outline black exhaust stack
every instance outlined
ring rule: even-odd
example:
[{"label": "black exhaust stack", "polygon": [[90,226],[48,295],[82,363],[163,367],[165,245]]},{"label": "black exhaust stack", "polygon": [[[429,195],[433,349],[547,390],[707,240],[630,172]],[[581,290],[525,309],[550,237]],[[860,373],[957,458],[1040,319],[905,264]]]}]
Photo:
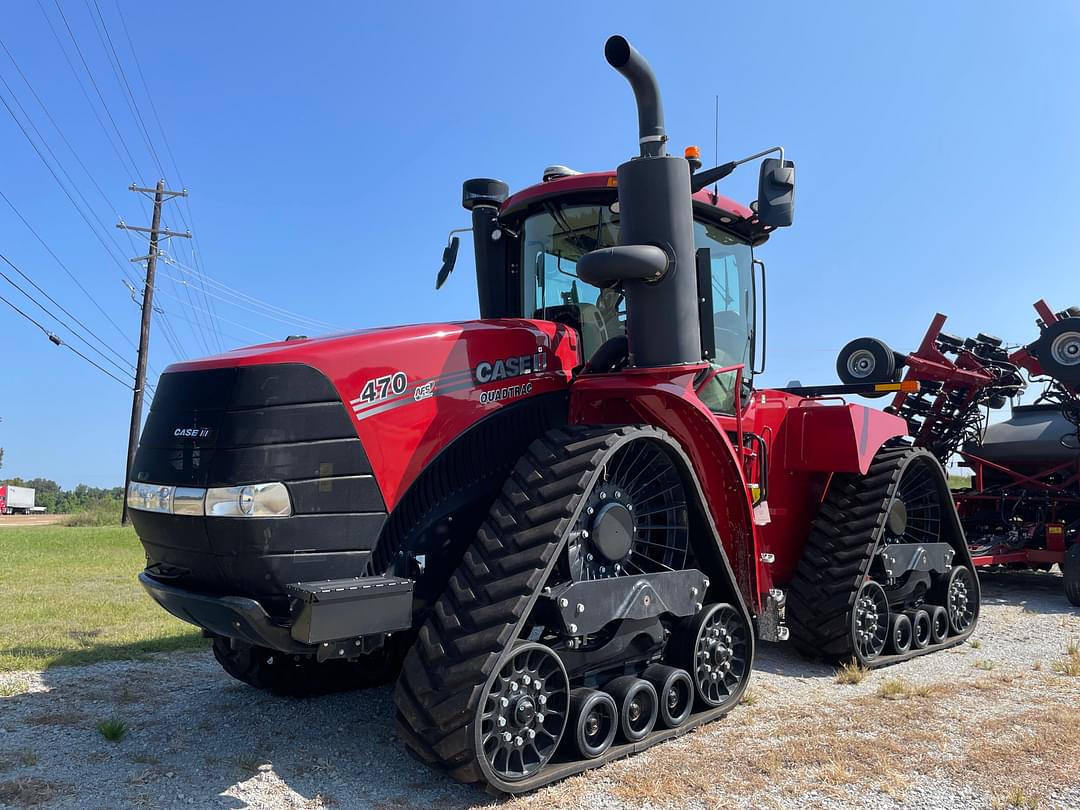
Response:
[{"label": "black exhaust stack", "polygon": [[[662,103],[656,78],[645,59],[621,36],[612,36],[605,45],[606,60],[630,82],[638,107],[640,156],[617,167],[620,220],[619,247],[587,253],[576,267],[582,280],[604,287],[621,281],[626,299],[630,365],[642,368],[696,363],[702,360],[697,292],[689,164],[685,159],[667,155]],[[661,249],[643,251],[641,245]]]}]

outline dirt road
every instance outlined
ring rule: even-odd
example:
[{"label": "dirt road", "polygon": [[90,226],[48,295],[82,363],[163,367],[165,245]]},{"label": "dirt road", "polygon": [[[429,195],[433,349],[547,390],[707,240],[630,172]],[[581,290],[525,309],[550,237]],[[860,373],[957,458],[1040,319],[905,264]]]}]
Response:
[{"label": "dirt road", "polygon": [[9,515],[11,516],[0,515],[0,529],[7,527],[16,528],[22,528],[34,526],[43,526],[52,525],[62,522],[64,515]]}]

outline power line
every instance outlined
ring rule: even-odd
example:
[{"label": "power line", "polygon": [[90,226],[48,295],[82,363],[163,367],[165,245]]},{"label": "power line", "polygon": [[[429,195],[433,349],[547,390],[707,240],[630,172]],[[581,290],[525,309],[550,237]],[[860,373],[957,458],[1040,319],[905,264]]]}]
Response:
[{"label": "power line", "polygon": [[127,342],[134,348],[136,347],[116,322],[102,307],[99,302],[95,299],[45,241],[23,216],[6,195],[0,190],[0,196],[52,257],[83,293],[94,305],[98,310]]},{"label": "power line", "polygon": [[[0,102],[6,109],[36,153],[65,195],[109,255],[118,265],[124,274],[130,276],[130,272],[122,262],[118,261],[103,238],[63,183],[14,112],[1,94]],[[105,228],[99,220],[98,226]],[[114,247],[119,247],[114,240]]]},{"label": "power line", "polygon": [[[6,256],[0,253],[0,259],[10,267],[60,310],[77,323],[103,346],[111,351],[123,360],[122,356],[90,328],[44,290]],[[133,373],[133,367],[126,368],[110,358],[79,333],[76,329],[69,324],[64,324],[55,314],[50,312],[0,270],[0,275],[53,319],[67,327],[69,331],[96,353],[123,373],[128,374]]]},{"label": "power line", "polygon": [[[137,122],[141,128],[141,133],[150,155],[161,175],[165,175],[164,169],[154,147],[147,128],[137,104],[118,56],[99,6],[97,0],[93,0],[93,11],[89,0],[85,0],[86,6],[103,47],[106,51],[107,58],[111,55],[109,61],[118,82],[127,93],[125,99]],[[97,20],[93,19],[96,10]],[[100,32],[98,28],[98,21],[100,21]]]},{"label": "power line", "polygon": [[[282,322],[308,327],[328,328],[332,330],[343,331],[344,327],[297,313],[262,300],[243,292],[184,265],[168,255],[164,253],[160,256],[166,263],[184,273],[203,280],[212,286],[221,289],[223,293],[248,302],[254,306],[265,309],[284,316],[291,316],[291,320],[286,321],[275,317]],[[234,305],[240,307],[239,303]]]},{"label": "power line", "polygon": [[30,322],[43,332],[55,345],[64,346],[106,375],[118,382],[126,388],[129,387],[129,383],[125,382],[97,364],[92,360],[64,341],[58,336],[50,331],[37,321],[1,294],[0,299],[24,318]]},{"label": "power line", "polygon": [[[135,47],[126,24],[125,17],[118,0],[114,0],[117,14],[143,89],[170,161],[182,188],[187,188],[156,106],[153,93],[151,93]],[[176,208],[185,229],[197,232],[189,199],[185,198]],[[224,349],[221,339],[222,335],[215,320],[208,319],[211,333],[215,336],[219,351]],[[189,245],[193,263],[201,270],[201,262],[196,248],[198,238],[194,236]],[[197,317],[195,323],[199,329],[199,335],[209,351],[209,344],[205,336],[202,320]],[[209,298],[205,297],[205,285],[203,285],[203,292],[211,315],[216,316],[216,310]],[[190,223],[183,212],[186,207]],[[97,7],[97,0],[93,1]]]},{"label": "power line", "polygon": [[84,68],[108,118],[113,127],[122,146],[131,163],[136,169],[136,177],[139,178],[138,165],[134,159],[113,117],[89,66],[58,0],[54,0],[55,5]]},{"label": "power line", "polygon": [[[272,340],[276,340],[280,339],[273,335],[260,331],[240,322],[231,320],[218,315],[217,319],[237,327],[244,329],[262,337]],[[179,297],[165,291],[157,287],[157,292],[162,295],[182,301]],[[208,314],[208,311],[192,304],[192,308]]]},{"label": "power line", "polygon": [[13,55],[4,42],[0,39],[0,46],[6,54],[20,77],[64,143],[108,207],[115,212],[115,208],[110,200],[73,147],[43,101],[19,66]]},{"label": "power line", "polygon": [[83,81],[71,60],[41,0],[36,0],[39,9],[45,18],[50,31],[82,93],[105,137],[117,158],[125,173],[130,172],[130,177],[135,177],[139,174],[136,166],[125,164],[124,158],[100,116],[96,106],[91,99]]}]

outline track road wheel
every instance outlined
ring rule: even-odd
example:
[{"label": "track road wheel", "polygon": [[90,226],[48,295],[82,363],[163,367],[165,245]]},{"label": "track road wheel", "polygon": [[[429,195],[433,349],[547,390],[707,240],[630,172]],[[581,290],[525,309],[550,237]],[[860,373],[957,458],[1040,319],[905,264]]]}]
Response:
[{"label": "track road wheel", "polygon": [[684,670],[659,664],[653,664],[646,669],[642,677],[652,683],[658,695],[659,711],[658,721],[666,728],[678,728],[689,716],[693,707],[695,693],[693,683],[689,674]]},{"label": "track road wheel", "polygon": [[738,696],[749,674],[748,644],[747,631],[741,615],[734,607],[726,602],[707,606],[688,622],[687,628],[671,641],[673,645],[680,646],[700,704],[710,708],[724,705]]},{"label": "track road wheel", "polygon": [[650,682],[633,676],[623,676],[613,680],[605,686],[605,690],[613,699],[619,710],[619,729],[623,738],[628,742],[637,742],[643,739],[653,730],[658,714],[658,697],[655,689]]},{"label": "track road wheel", "polygon": [[949,630],[949,623],[948,614],[943,606],[926,604],[923,609],[928,613],[930,621],[931,643],[936,644],[940,643],[946,640]]},{"label": "track road wheel", "polygon": [[882,653],[889,636],[889,609],[886,595],[881,585],[867,578],[857,595],[852,613],[852,625],[851,630],[855,645],[855,649],[860,663],[867,663]]},{"label": "track road wheel", "polygon": [[1065,556],[1063,567],[1065,593],[1068,600],[1073,606],[1080,606],[1080,541],[1076,541],[1071,546]]},{"label": "track road wheel", "polygon": [[619,712],[614,699],[606,692],[578,687],[571,694],[571,711],[572,735],[568,732],[567,737],[572,738],[574,750],[585,759],[594,759],[606,752],[614,740],[618,730]]},{"label": "track road wheel", "polygon": [[897,654],[907,653],[912,648],[913,636],[912,623],[906,614],[900,613],[890,614],[890,635],[889,642],[890,652]]},{"label": "track road wheel", "polygon": [[914,609],[905,611],[912,627],[912,646],[917,649],[925,649],[931,642],[932,635],[931,620],[928,611],[924,609]]}]

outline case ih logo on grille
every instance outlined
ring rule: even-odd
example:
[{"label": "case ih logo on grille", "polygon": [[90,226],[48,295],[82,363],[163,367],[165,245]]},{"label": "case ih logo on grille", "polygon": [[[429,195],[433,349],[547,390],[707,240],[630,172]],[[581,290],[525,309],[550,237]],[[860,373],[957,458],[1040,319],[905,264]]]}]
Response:
[{"label": "case ih logo on grille", "polygon": [[544,371],[547,367],[547,356],[541,350],[531,355],[515,356],[497,360],[493,362],[481,362],[474,368],[474,376],[477,383],[482,384]]},{"label": "case ih logo on grille", "polygon": [[195,427],[189,428],[183,428],[177,427],[173,433],[174,437],[179,438],[209,438],[212,432],[212,428],[199,428]]}]

